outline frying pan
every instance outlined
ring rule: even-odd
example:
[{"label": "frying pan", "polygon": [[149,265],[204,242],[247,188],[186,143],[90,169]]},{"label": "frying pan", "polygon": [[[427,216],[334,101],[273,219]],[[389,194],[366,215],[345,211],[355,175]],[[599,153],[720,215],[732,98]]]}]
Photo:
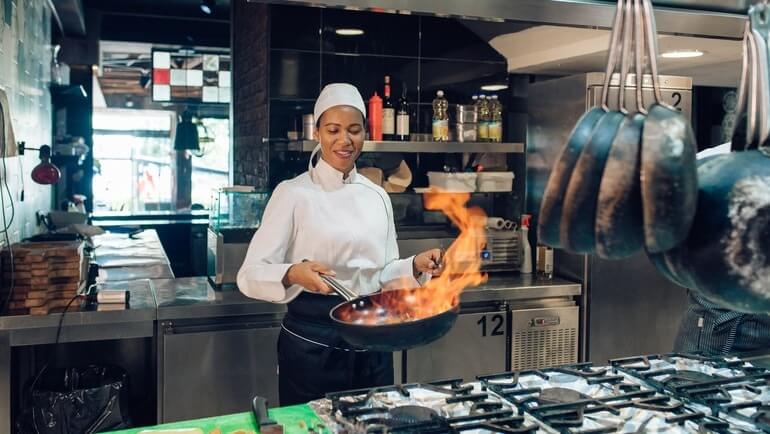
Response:
[{"label": "frying pan", "polygon": [[736,311],[750,313],[770,313],[770,149],[766,141],[760,142],[762,136],[760,120],[770,114],[760,94],[756,99],[747,94],[753,88],[762,93],[761,87],[753,87],[750,83],[751,70],[768,71],[767,63],[754,68],[753,63],[768,62],[767,56],[756,55],[755,47],[766,45],[767,30],[770,26],[770,11],[765,3],[758,3],[750,8],[749,15],[752,29],[746,32],[745,43],[748,64],[748,80],[743,80],[739,89],[739,103],[747,102],[747,131],[746,147],[754,149],[706,158],[698,162],[698,174],[699,186],[696,215],[687,239],[683,244],[664,253],[662,257],[667,267],[675,276],[708,300]]},{"label": "frying pan", "polygon": [[409,319],[416,311],[415,306],[410,304],[409,300],[417,299],[412,295],[424,288],[390,290],[359,297],[331,276],[321,275],[322,280],[346,301],[334,307],[330,312],[330,316],[342,338],[350,345],[357,348],[383,352],[399,351],[427,344],[439,338],[448,332],[455,323],[459,310],[459,302],[454,304],[450,309],[436,315],[414,320]]},{"label": "frying pan", "polygon": [[627,42],[632,35],[635,39],[634,56],[637,112],[631,115],[627,114],[612,144],[600,184],[595,224],[596,252],[600,257],[608,259],[618,259],[630,256],[644,246],[639,169],[640,142],[646,115],[642,91],[643,79],[642,49],[643,45],[642,30],[634,25],[633,0],[627,3],[626,18],[628,25],[629,38],[624,41],[624,55],[621,64],[621,81],[618,104],[622,112],[626,113],[625,100],[625,78],[627,58]]},{"label": "frying pan", "polygon": [[[563,248],[571,252],[585,254],[592,253],[596,250],[595,228],[598,198],[602,177],[612,144],[625,117],[625,113],[617,109],[604,113],[598,122],[589,140],[584,147],[571,174],[564,201],[560,224],[560,241]],[[621,94],[625,89],[624,77],[628,62],[628,55],[632,25],[628,20],[631,15],[627,13],[617,25],[616,32],[622,35],[621,62]],[[603,93],[602,106],[606,109],[608,105],[608,93]],[[618,51],[618,45],[610,47],[611,51]],[[621,4],[621,11],[628,10]],[[614,71],[614,67],[609,73],[610,77]]]},{"label": "frying pan", "polygon": [[[540,243],[556,248],[562,247],[560,239],[560,228],[564,199],[573,170],[582,151],[591,137],[599,122],[609,110],[604,104],[594,107],[585,113],[578,121],[573,129],[552,170],[545,188],[539,216],[538,231],[538,238]],[[611,76],[615,66],[617,53],[612,48],[616,46],[620,37],[620,32],[618,28],[621,24],[623,0],[619,0],[614,18],[609,51],[602,92],[602,101],[605,102],[608,93]]]},{"label": "frying pan", "polygon": [[[753,52],[754,43],[749,21],[745,25],[742,47],[742,65],[740,83],[738,89],[738,96],[735,110],[737,119],[732,136],[731,146],[733,151],[743,150],[755,140],[749,136],[754,136],[757,103],[756,88],[758,66],[756,60],[757,54]],[[674,283],[687,288],[695,288],[695,281],[683,261],[687,256],[687,241],[678,246],[661,253],[648,253],[648,258],[661,274]],[[699,169],[706,161],[719,157],[713,156],[697,162]]]},{"label": "frying pan", "polygon": [[655,103],[650,107],[643,131],[641,154],[641,188],[644,226],[645,246],[649,253],[658,253],[673,248],[686,238],[695,215],[698,186],[695,160],[696,148],[694,134],[689,123],[680,112],[663,102],[660,90],[657,65],[657,39],[650,0],[641,0],[643,10],[636,15],[644,17],[644,22]]},{"label": "frying pan", "polygon": [[770,156],[770,149],[766,149],[767,155],[760,150],[743,151],[715,157],[703,162],[698,168],[699,192],[696,217],[688,238],[683,245],[665,254],[670,260],[684,265],[682,276],[692,276],[692,287],[709,300],[736,311],[752,313],[770,313]]}]

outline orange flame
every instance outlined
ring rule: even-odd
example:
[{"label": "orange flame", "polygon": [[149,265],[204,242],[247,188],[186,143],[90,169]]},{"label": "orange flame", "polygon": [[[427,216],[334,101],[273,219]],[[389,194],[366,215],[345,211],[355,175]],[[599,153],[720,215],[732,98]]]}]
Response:
[{"label": "orange flame", "polygon": [[[361,309],[347,308],[338,313],[343,321],[371,325],[413,321],[434,316],[447,311],[459,304],[461,291],[470,286],[477,286],[487,280],[487,275],[480,272],[481,264],[481,252],[486,244],[486,215],[482,209],[477,207],[468,208],[465,206],[470,198],[470,193],[445,193],[433,188],[423,196],[425,208],[429,210],[441,210],[459,228],[460,234],[447,250],[443,256],[444,269],[441,275],[432,278],[425,286],[419,288],[388,291],[370,296],[371,305]],[[408,288],[413,286],[405,281],[401,288]]]},{"label": "orange flame", "polygon": [[467,287],[476,286],[487,281],[487,275],[480,272],[481,264],[481,253],[486,244],[486,214],[480,207],[467,208],[466,205],[470,198],[470,193],[442,193],[436,189],[424,194],[425,209],[442,211],[460,231],[459,235],[447,250],[444,256],[445,267],[442,274],[430,280],[421,292],[424,298],[421,303],[431,310],[431,316],[443,312],[451,308],[458,303],[461,292]]}]

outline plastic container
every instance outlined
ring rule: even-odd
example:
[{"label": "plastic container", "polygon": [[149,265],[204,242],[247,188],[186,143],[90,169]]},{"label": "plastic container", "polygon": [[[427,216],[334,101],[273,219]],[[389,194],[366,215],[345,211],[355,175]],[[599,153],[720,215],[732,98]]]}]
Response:
[{"label": "plastic container", "polygon": [[478,121],[478,116],[477,107],[473,105],[467,105],[458,104],[456,107],[456,122],[458,123],[471,124],[475,125]]},{"label": "plastic container", "polygon": [[314,140],[315,134],[315,123],[314,114],[310,113],[311,114],[306,114],[302,116],[302,120],[303,124],[302,133],[303,139],[308,140]]},{"label": "plastic container", "polygon": [[477,177],[477,173],[471,172],[428,172],[429,183],[431,187],[435,187],[446,191],[455,192],[472,192],[476,191]]},{"label": "plastic container", "polygon": [[457,123],[456,126],[457,138],[455,139],[459,142],[477,142],[477,123]]},{"label": "plastic container", "polygon": [[514,172],[482,172],[477,173],[477,191],[482,192],[503,192],[512,191],[513,182],[514,176]]}]

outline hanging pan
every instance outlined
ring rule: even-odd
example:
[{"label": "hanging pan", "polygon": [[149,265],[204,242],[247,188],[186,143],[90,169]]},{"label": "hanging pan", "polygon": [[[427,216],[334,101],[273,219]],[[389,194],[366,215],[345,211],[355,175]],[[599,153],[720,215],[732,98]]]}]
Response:
[{"label": "hanging pan", "polygon": [[[602,107],[604,112],[582,150],[571,174],[564,199],[560,225],[560,244],[565,250],[576,253],[592,253],[595,249],[594,225],[596,218],[596,208],[601,178],[612,143],[625,116],[620,110],[609,110],[609,84],[614,71],[614,61],[612,67],[608,66],[602,93]],[[625,6],[622,2],[619,6],[621,13],[621,19],[616,26],[615,31],[623,42],[622,47],[619,42],[610,47],[611,51],[625,56],[627,61],[628,52],[622,53],[622,48],[627,46],[629,31],[623,12]]]},{"label": "hanging pan", "polygon": [[620,40],[620,28],[622,24],[622,12],[623,0],[618,0],[610,40],[607,63],[602,91],[602,104],[587,111],[577,122],[561,152],[551,172],[544,192],[538,219],[538,239],[540,243],[556,248],[562,247],[560,240],[560,227],[564,198],[573,171],[580,155],[599,123],[609,111],[605,103],[607,98],[611,76],[615,67],[617,55],[615,48]]},{"label": "hanging pan", "polygon": [[653,253],[663,252],[674,247],[684,240],[687,236],[695,214],[698,189],[695,156],[697,147],[692,129],[686,118],[678,110],[663,102],[660,89],[657,64],[657,38],[650,0],[641,0],[643,21],[648,51],[648,57],[651,73],[655,103],[649,108],[643,131],[641,151],[641,189],[643,210],[645,245],[648,252]]},{"label": "hanging pan", "polygon": [[[643,248],[643,231],[639,172],[640,142],[646,116],[643,97],[643,51],[644,43],[643,32],[636,20],[638,15],[634,10],[634,3],[639,0],[630,0],[626,3],[624,34],[628,35],[624,40],[618,104],[625,117],[611,146],[600,184],[595,223],[596,252],[600,257],[608,259],[618,259],[627,257]],[[629,47],[633,39],[634,51],[636,112],[629,112],[626,108],[626,77]]]}]

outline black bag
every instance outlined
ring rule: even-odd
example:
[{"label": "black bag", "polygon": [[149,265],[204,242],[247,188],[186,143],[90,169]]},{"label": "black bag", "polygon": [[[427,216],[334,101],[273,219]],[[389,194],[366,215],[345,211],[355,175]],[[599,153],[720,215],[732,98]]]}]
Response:
[{"label": "black bag", "polygon": [[56,434],[78,434],[120,429],[130,427],[130,421],[128,415],[128,375],[124,369],[113,366],[89,366],[84,368],[43,369],[27,389],[27,398],[18,429],[19,433]]}]

